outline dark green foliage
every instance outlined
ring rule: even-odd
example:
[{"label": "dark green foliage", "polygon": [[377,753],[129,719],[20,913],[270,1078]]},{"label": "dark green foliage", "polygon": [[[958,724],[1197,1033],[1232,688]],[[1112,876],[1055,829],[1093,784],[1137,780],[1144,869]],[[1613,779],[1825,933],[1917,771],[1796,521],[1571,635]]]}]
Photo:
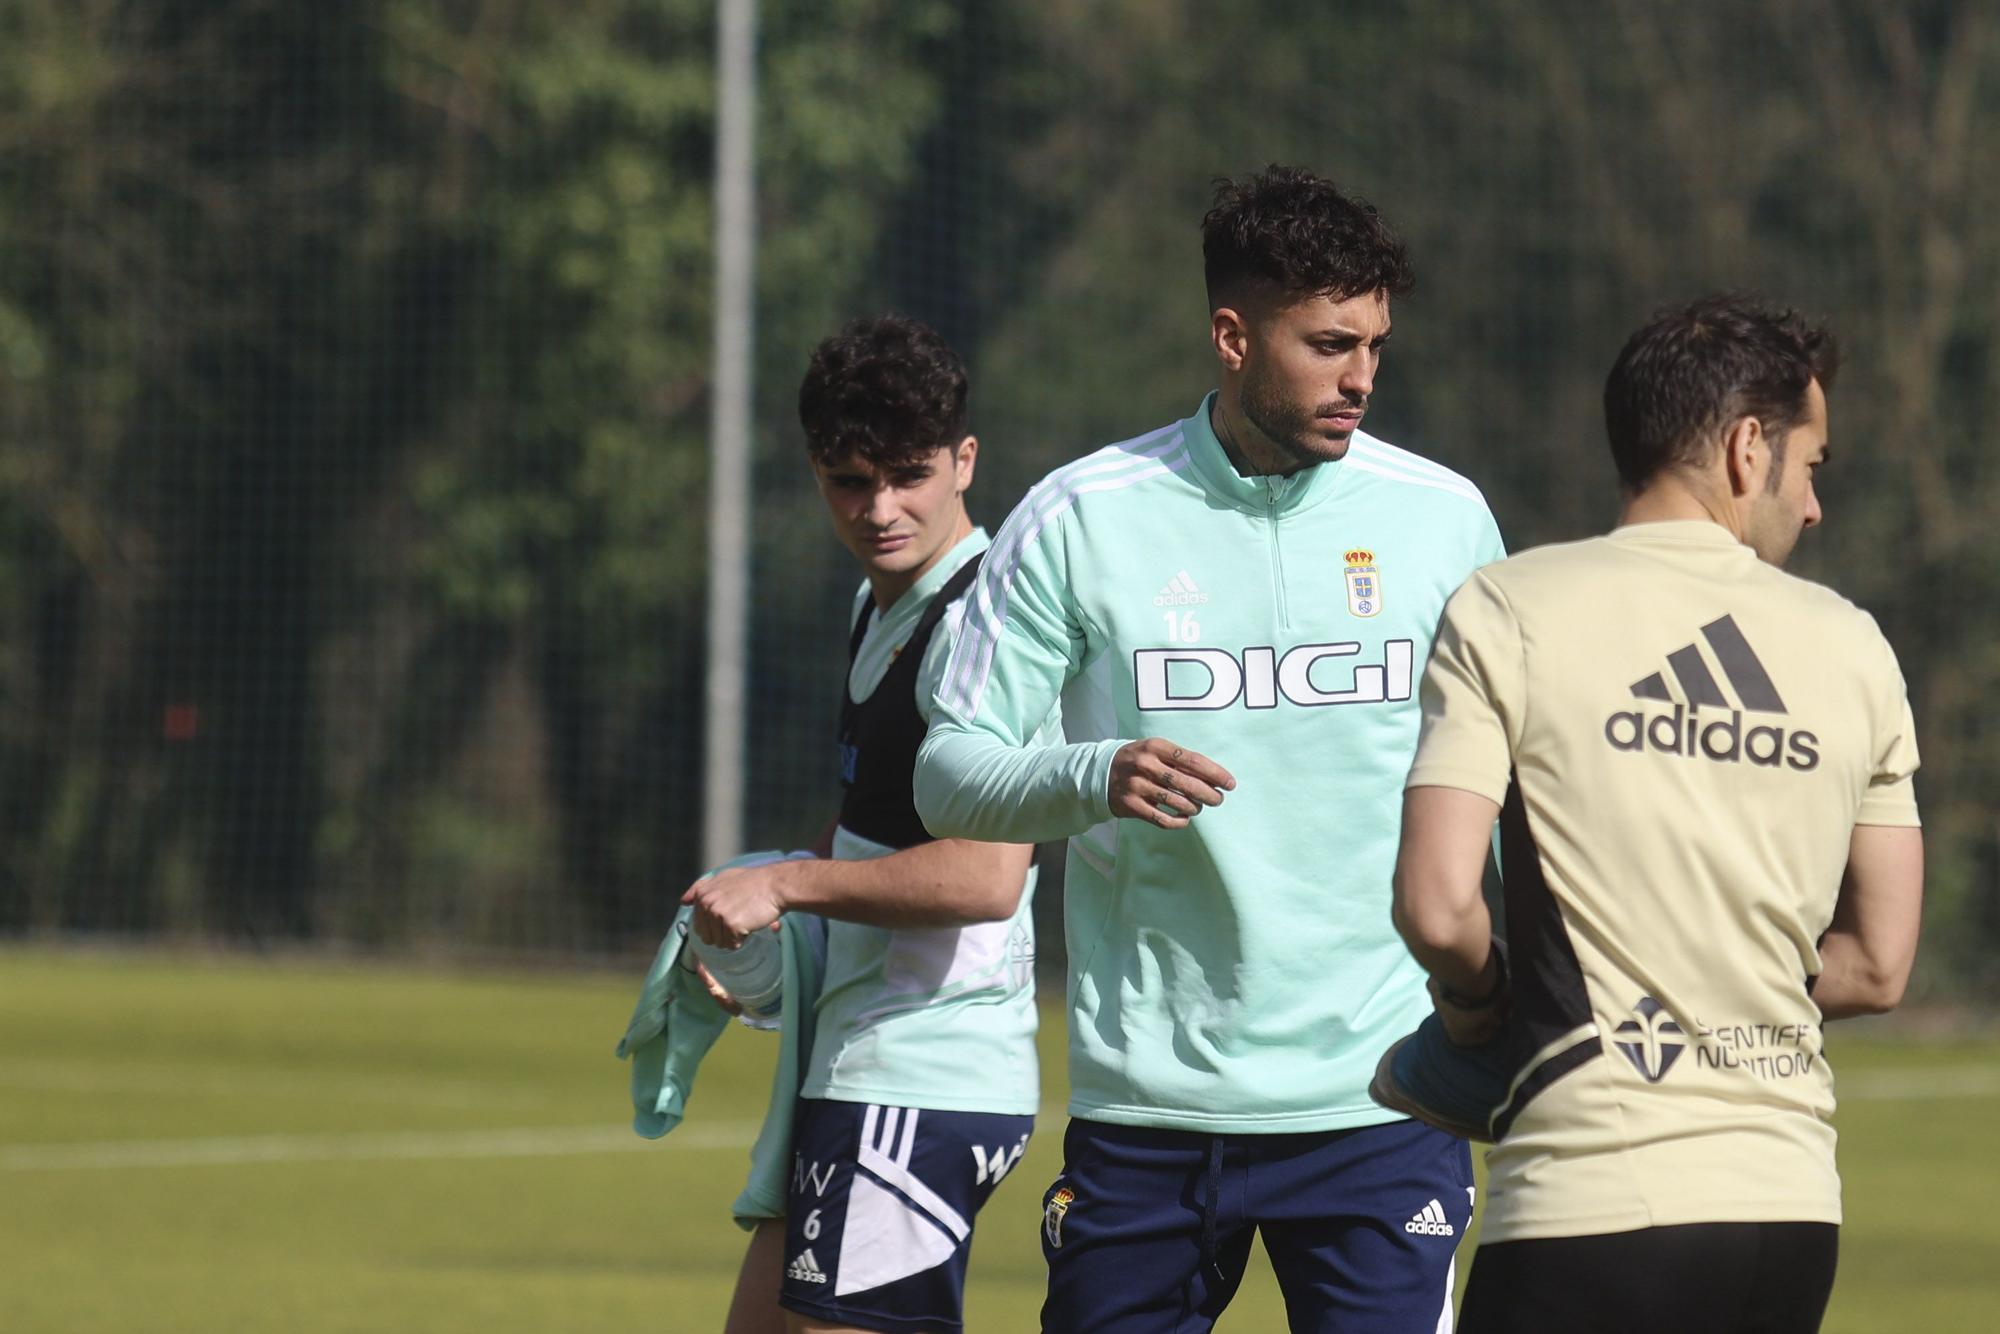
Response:
[{"label": "dark green foliage", "polygon": [[[648,934],[697,866],[715,100],[712,0],[351,0],[22,0],[0,8],[0,784],[0,931],[117,931],[398,944],[605,948]],[[1755,287],[1832,320],[1848,348],[1822,490],[1829,518],[1799,562],[1876,613],[1902,655],[1922,728],[1933,863],[1930,943],[1919,985],[1997,985],[2000,741],[1984,716],[2000,679],[2000,492],[1987,425],[2000,414],[1999,35],[1984,7],[1856,1],[1661,9],[1635,1],[1320,8],[1156,0],[1050,5],[764,0],[760,21],[758,416],[750,839],[802,843],[833,803],[829,730],[851,577],[822,522],[790,411],[809,347],[848,316],[895,308],[936,324],[968,360],[982,461],[974,515],[994,527],[1026,484],[1064,458],[1187,412],[1210,382],[1197,227],[1215,177],[1287,160],[1327,173],[1375,202],[1411,245],[1419,289],[1402,303],[1370,427],[1471,474],[1518,546],[1602,528],[1616,502],[1596,398],[1621,340],[1654,306],[1714,287]]]}]

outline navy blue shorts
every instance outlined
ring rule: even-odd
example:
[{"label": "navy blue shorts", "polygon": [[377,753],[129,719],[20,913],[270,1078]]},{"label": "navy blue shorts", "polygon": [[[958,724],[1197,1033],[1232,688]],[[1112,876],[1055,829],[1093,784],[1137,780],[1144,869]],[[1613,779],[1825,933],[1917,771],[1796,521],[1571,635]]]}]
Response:
[{"label": "navy blue shorts", "polygon": [[1178,1334],[1210,1330],[1239,1287],[1254,1236],[1260,1231],[1286,1301],[1291,1330],[1349,1334],[1433,1334],[1450,1328],[1454,1257],[1474,1212],[1472,1167],[1467,1143],[1412,1120],[1326,1133],[1220,1135],[1072,1120],[1065,1136],[1065,1168],[1044,1198],[1043,1247],[1051,1271],[1041,1325],[1046,1334]]},{"label": "navy blue shorts", "polygon": [[963,1291],[974,1215],[1023,1154],[1032,1130],[1033,1116],[940,1111],[801,1098],[795,1114],[793,1176],[789,1195],[780,1306],[827,1323],[891,1332],[962,1329]]}]

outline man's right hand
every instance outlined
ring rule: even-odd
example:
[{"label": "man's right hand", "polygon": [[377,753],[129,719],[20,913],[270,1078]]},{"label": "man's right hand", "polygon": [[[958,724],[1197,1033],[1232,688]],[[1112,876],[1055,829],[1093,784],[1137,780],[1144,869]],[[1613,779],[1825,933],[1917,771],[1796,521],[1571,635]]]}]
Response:
[{"label": "man's right hand", "polygon": [[1123,745],[1113,757],[1108,794],[1113,817],[1143,820],[1164,829],[1184,828],[1202,808],[1221,805],[1224,793],[1236,787],[1233,776],[1213,760],[1162,738],[1149,738]]}]

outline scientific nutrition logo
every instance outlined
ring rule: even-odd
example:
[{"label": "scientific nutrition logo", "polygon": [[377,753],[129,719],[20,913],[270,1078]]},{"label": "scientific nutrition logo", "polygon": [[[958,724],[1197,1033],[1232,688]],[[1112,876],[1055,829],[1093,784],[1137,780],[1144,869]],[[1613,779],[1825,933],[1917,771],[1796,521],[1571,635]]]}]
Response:
[{"label": "scientific nutrition logo", "polygon": [[1809,773],[1820,765],[1819,738],[1812,732],[1772,722],[1746,722],[1745,713],[1787,716],[1787,708],[1763,664],[1731,616],[1726,615],[1701,627],[1700,634],[1736,698],[1734,704],[1723,692],[1698,643],[1691,642],[1666,656],[1681,699],[1670,690],[1665,673],[1656,671],[1629,686],[1634,699],[1672,706],[1664,709],[1639,708],[1611,713],[1604,725],[1604,737],[1616,751],[1655,753]]},{"label": "scientific nutrition logo", "polygon": [[1614,1044],[1649,1083],[1659,1083],[1672,1068],[1686,1047],[1685,1031],[1655,998],[1643,995],[1634,1007],[1634,1018],[1621,1022],[1614,1031]]}]

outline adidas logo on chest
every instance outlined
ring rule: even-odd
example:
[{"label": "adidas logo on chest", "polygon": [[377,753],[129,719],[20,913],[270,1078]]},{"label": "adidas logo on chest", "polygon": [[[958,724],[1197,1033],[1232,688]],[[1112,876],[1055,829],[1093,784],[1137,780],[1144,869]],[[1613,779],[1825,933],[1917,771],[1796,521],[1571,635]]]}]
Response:
[{"label": "adidas logo on chest", "polygon": [[1154,607],[1181,607],[1201,605],[1209,603],[1209,595],[1200,589],[1191,575],[1185,570],[1180,570],[1151,598]]}]

